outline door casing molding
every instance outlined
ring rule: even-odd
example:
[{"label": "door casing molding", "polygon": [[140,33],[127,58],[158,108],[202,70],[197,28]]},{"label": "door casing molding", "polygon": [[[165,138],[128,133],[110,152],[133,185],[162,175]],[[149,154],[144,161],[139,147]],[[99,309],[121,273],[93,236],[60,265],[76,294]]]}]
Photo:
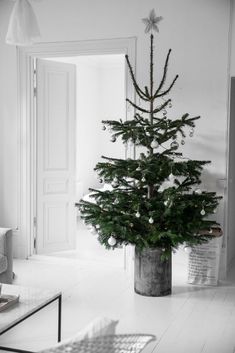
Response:
[{"label": "door casing molding", "polygon": [[[15,237],[16,249],[15,257],[26,258],[32,255],[34,247],[33,240],[34,229],[35,201],[36,197],[35,192],[35,181],[36,173],[35,169],[36,147],[36,129],[34,109],[33,104],[33,82],[34,62],[35,58],[58,57],[62,57],[86,55],[127,54],[128,55],[135,71],[136,65],[136,49],[137,37],[131,37],[129,38],[123,38],[67,42],[39,43],[31,47],[17,47],[17,54],[18,92],[18,121],[17,125],[18,147],[18,152],[17,201],[17,237]],[[135,100],[135,95],[133,87],[126,68],[126,94],[131,100]],[[130,110],[127,110],[127,115],[134,113]]]}]

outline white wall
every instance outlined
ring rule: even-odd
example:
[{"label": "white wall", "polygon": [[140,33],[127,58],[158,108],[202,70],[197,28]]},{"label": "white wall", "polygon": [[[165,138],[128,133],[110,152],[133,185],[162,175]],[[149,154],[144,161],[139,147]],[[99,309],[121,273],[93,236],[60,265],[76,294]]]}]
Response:
[{"label": "white wall", "polygon": [[231,0],[231,52],[230,69],[230,74],[231,76],[235,76],[235,0]]},{"label": "white wall", "polygon": [[99,147],[100,123],[101,119],[100,114],[100,102],[99,98],[100,94],[100,89],[99,70],[95,67],[91,65],[81,64],[77,63],[77,178],[77,182],[81,183],[81,190],[83,194],[87,193],[89,187],[95,187],[98,185],[98,181],[93,170],[94,167],[98,158]]},{"label": "white wall", "polygon": [[[233,85],[233,89],[230,93],[230,99],[229,126],[229,142],[228,146],[229,152],[228,175],[228,191],[227,210],[226,214],[228,218],[227,231],[227,238],[228,245],[227,249],[228,255],[228,262],[229,266],[235,258],[235,219],[234,215],[235,205],[235,162],[234,164],[235,156],[235,138],[234,140],[235,132],[235,88]],[[235,1],[231,0],[231,34],[231,55],[229,64],[230,64],[229,80],[228,84],[230,90],[231,84],[231,77],[235,77]]]},{"label": "white wall", "polygon": [[112,65],[113,56],[108,55],[109,58],[90,57],[90,64],[85,63],[83,58],[77,58],[77,179],[82,185],[83,195],[88,192],[89,187],[100,187],[99,179],[93,170],[96,164],[101,160],[101,155],[120,158],[124,157],[124,148],[118,141],[114,143],[110,143],[110,132],[102,130],[102,120],[111,119],[116,119],[116,117],[121,117],[125,120],[125,106],[124,93],[125,89],[124,78],[124,58],[118,55],[120,62],[115,65]]},{"label": "white wall", "polygon": [[[227,86],[228,41],[229,21],[229,0],[159,0],[156,4],[156,0],[103,0],[97,1],[89,0],[85,1],[77,0],[47,0],[33,3],[38,19],[42,35],[42,42],[82,40],[126,37],[137,36],[137,76],[141,84],[146,85],[149,75],[149,39],[144,33],[144,29],[141,19],[147,16],[151,8],[155,8],[158,14],[165,18],[160,25],[160,34],[156,36],[155,50],[157,55],[155,69],[160,77],[165,56],[169,47],[173,49],[169,67],[169,82],[175,73],[179,73],[180,77],[172,95],[174,106],[171,113],[179,114],[187,112],[195,115],[199,114],[203,117],[199,123],[195,138],[186,143],[185,152],[188,157],[212,160],[213,163],[209,169],[210,176],[216,180],[226,178],[226,168]],[[0,201],[0,212],[2,219],[2,223],[12,225],[16,224],[16,135],[17,119],[16,96],[16,57],[14,48],[8,47],[3,43],[10,11],[14,3],[8,0],[0,0],[0,47],[1,51],[0,60],[1,79],[0,83],[1,101],[0,105],[1,131],[3,126],[5,135],[1,140],[1,145],[6,146],[5,150],[0,153],[2,171],[1,178],[4,189],[4,196]]]},{"label": "white wall", "polygon": [[77,98],[76,102],[77,106],[77,118],[76,122],[77,128],[77,135],[76,133],[77,145],[76,155],[77,173],[76,177],[77,185],[77,201],[84,195],[88,193],[90,188],[96,188],[101,187],[100,178],[97,178],[97,173],[94,172],[94,168],[99,161],[102,161],[101,157],[102,155],[110,157],[124,158],[125,154],[125,148],[119,140],[114,143],[110,143],[111,134],[107,131],[102,130],[103,125],[102,120],[114,119],[121,118],[125,121],[125,60],[124,55],[117,55],[95,55],[74,57],[62,58],[53,58],[48,60],[64,62],[76,65],[77,79],[76,94]]},{"label": "white wall", "polygon": [[[119,65],[113,66],[112,65],[107,68],[104,66],[100,68],[101,85],[100,108],[101,109],[100,113],[103,120],[109,120],[122,119],[124,122],[126,118],[125,88],[125,61],[124,56],[120,56],[120,61]],[[103,130],[100,140],[101,146],[101,155],[116,158],[125,158],[125,148],[120,138],[114,143],[110,142],[111,135],[106,129],[105,133]]]},{"label": "white wall", "polygon": [[13,227],[14,229],[17,225],[17,153],[17,90],[16,71],[16,48],[5,44],[4,39],[12,5],[10,1],[0,1],[0,226]]}]

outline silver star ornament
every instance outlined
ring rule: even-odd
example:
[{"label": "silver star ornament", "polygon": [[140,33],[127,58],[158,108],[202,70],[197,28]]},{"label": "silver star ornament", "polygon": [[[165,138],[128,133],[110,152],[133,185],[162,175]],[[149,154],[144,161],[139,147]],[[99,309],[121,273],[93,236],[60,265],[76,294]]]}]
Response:
[{"label": "silver star ornament", "polygon": [[145,33],[147,33],[153,30],[159,32],[158,23],[164,18],[161,16],[157,17],[153,8],[150,12],[150,13],[148,18],[143,18],[142,20],[146,26],[145,31]]}]

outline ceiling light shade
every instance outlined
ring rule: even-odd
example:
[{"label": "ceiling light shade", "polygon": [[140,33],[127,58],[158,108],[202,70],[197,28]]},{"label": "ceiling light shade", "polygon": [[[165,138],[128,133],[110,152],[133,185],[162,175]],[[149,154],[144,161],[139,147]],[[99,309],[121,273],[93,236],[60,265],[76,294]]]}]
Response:
[{"label": "ceiling light shade", "polygon": [[36,17],[32,7],[28,0],[17,0],[13,8],[10,18],[7,35],[6,36],[6,44],[25,46],[31,45],[40,38],[40,33]]}]

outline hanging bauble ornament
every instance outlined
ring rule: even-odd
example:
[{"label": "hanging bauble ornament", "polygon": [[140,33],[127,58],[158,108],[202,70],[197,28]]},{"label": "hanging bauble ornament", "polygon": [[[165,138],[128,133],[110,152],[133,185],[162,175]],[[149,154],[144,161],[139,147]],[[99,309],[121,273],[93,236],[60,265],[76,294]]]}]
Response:
[{"label": "hanging bauble ornament", "polygon": [[119,202],[118,198],[117,200],[116,198],[114,201],[114,204],[118,204]]},{"label": "hanging bauble ornament", "polygon": [[116,142],[116,137],[114,136],[112,136],[110,140],[112,142]]},{"label": "hanging bauble ornament", "polygon": [[140,218],[140,214],[138,210],[135,215],[137,217],[135,218]]},{"label": "hanging bauble ornament", "polygon": [[167,113],[166,109],[165,109],[162,111],[164,116],[168,114]]},{"label": "hanging bauble ornament", "polygon": [[182,138],[181,143],[181,145],[185,145],[185,142]]},{"label": "hanging bauble ornament", "polygon": [[94,227],[90,228],[91,235],[92,234],[96,234],[97,233],[95,228]]},{"label": "hanging bauble ornament", "polygon": [[172,143],[171,141],[170,147],[173,148],[178,148],[179,146],[178,142],[177,141],[173,141]]},{"label": "hanging bauble ornament", "polygon": [[104,125],[103,124],[102,130],[106,131],[104,130],[106,130],[106,126]]},{"label": "hanging bauble ornament", "polygon": [[209,234],[212,234],[213,233],[213,229],[211,228],[210,227]]},{"label": "hanging bauble ornament", "polygon": [[191,128],[189,132],[189,136],[192,137],[193,137],[194,133],[194,128]]},{"label": "hanging bauble ornament", "polygon": [[185,252],[189,254],[192,252],[192,248],[188,246],[185,246],[184,249]]},{"label": "hanging bauble ornament", "polygon": [[133,223],[130,223],[130,224],[131,229],[134,225]]},{"label": "hanging bauble ornament", "polygon": [[217,212],[215,208],[213,211],[214,214]]},{"label": "hanging bauble ornament", "polygon": [[203,208],[200,212],[200,213],[203,217],[206,213],[204,209]]},{"label": "hanging bauble ornament", "polygon": [[170,173],[169,177],[168,175],[168,179],[170,182],[174,182],[175,178],[176,177],[172,174],[174,173]]},{"label": "hanging bauble ornament", "polygon": [[111,246],[115,246],[117,241],[116,240],[112,235],[108,240],[108,244]]},{"label": "hanging bauble ornament", "polygon": [[159,145],[157,140],[154,140],[152,141],[150,146],[152,147],[150,148],[154,148],[153,149],[158,147]]},{"label": "hanging bauble ornament", "polygon": [[151,216],[149,219],[149,223],[152,224],[154,223],[154,220]]},{"label": "hanging bauble ornament", "polygon": [[196,194],[201,195],[202,193],[201,189],[200,188],[196,188],[195,191]]},{"label": "hanging bauble ornament", "polygon": [[141,180],[142,182],[146,182],[146,178],[144,176]]},{"label": "hanging bauble ornament", "polygon": [[165,206],[169,206],[168,205],[169,200],[165,200],[164,203]]}]

